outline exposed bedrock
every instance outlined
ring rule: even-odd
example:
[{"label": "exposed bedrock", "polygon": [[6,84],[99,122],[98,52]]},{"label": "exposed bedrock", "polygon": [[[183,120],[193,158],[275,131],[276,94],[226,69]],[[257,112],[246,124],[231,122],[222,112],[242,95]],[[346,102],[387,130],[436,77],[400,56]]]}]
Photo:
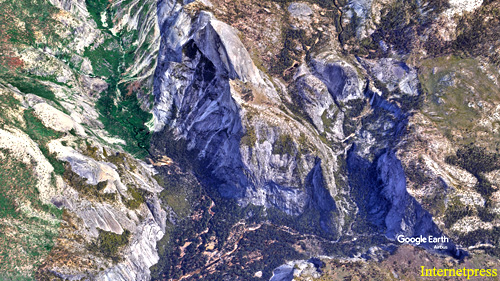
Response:
[{"label": "exposed bedrock", "polygon": [[[163,38],[155,82],[156,105],[154,109],[156,133],[171,131],[176,139],[185,139],[189,152],[196,152],[195,162],[200,163],[203,169],[199,174],[216,182],[221,196],[238,199],[240,203],[274,207],[290,215],[299,215],[310,207],[323,214],[322,223],[325,230],[335,233],[342,228],[342,213],[349,207],[347,202],[335,202],[334,196],[341,193],[335,183],[335,177],[337,152],[320,140],[314,127],[307,123],[295,120],[289,110],[279,108],[283,98],[292,100],[287,92],[279,94],[275,84],[281,82],[273,81],[257,68],[233,28],[213,18],[211,14],[203,11],[192,17],[179,5],[174,5],[164,12],[164,18],[160,20]],[[326,98],[312,96],[310,115],[320,121],[324,110],[337,111],[328,90]],[[310,79],[301,83],[305,87],[311,87],[308,83],[319,83],[326,90],[326,86],[307,69]],[[338,83],[331,89],[348,94],[350,90]],[[339,196],[340,200],[345,201],[344,196]]]},{"label": "exposed bedrock", "polygon": [[[286,82],[269,76],[257,68],[242,42],[236,29],[214,18],[211,13],[204,11],[191,12],[185,5],[172,1],[159,1],[158,11],[162,38],[155,78],[154,136],[155,147],[165,147],[161,153],[172,154],[169,142],[161,139],[167,137],[183,143],[198,176],[208,180],[223,197],[236,199],[243,205],[252,204],[280,210],[289,215],[298,216],[309,210],[316,210],[320,215],[319,224],[323,231],[334,233],[337,238],[343,233],[360,233],[369,229],[393,239],[400,234],[411,236],[441,234],[432,217],[406,190],[406,177],[402,166],[395,153],[401,136],[405,134],[411,106],[401,107],[403,101],[421,95],[416,70],[403,63],[389,59],[352,62],[329,50],[312,55],[309,61],[298,66],[292,80]],[[347,160],[346,169],[339,164],[339,157]],[[377,89],[375,81],[388,86],[384,89]],[[456,249],[451,243],[448,249]]]}]

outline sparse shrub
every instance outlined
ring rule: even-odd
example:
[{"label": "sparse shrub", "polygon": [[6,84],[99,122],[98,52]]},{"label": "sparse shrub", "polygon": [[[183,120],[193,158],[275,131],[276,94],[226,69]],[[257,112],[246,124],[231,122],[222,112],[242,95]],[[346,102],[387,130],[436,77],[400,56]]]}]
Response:
[{"label": "sparse shrub", "polygon": [[145,202],[145,199],[143,195],[139,190],[134,187],[130,186],[128,186],[128,192],[132,197],[134,199],[128,200],[125,203],[125,204],[128,208],[133,210],[139,208],[141,204]]},{"label": "sparse shrub", "polygon": [[469,144],[464,147],[457,150],[456,155],[453,155],[446,157],[445,161],[449,164],[461,167],[474,175],[478,180],[475,188],[481,195],[487,199],[491,196],[494,190],[491,184],[483,174],[489,172],[500,169],[500,155],[495,153],[489,153],[484,148],[478,147],[472,144]]},{"label": "sparse shrub", "polygon": [[91,243],[89,246],[90,251],[101,253],[104,257],[112,259],[115,262],[119,261],[120,258],[118,254],[121,248],[129,243],[130,237],[131,234],[129,230],[125,229],[121,235],[115,233],[102,230],[98,228],[99,232],[99,235],[96,242]]},{"label": "sparse shrub", "polygon": [[257,139],[254,127],[253,129],[251,126],[247,128],[246,134],[242,137],[241,142],[243,144],[249,147],[253,148]]},{"label": "sparse shrub", "polygon": [[62,136],[62,133],[53,130],[44,126],[42,122],[34,115],[33,110],[24,110],[24,117],[26,126],[25,131],[30,137],[33,140],[38,144],[41,151],[53,167],[56,174],[61,175],[64,173],[64,165],[62,161],[57,160],[55,153],[50,153],[47,144],[50,140],[58,138]]},{"label": "sparse shrub", "polygon": [[488,210],[488,208],[484,207],[478,207],[478,216],[482,221],[487,222],[491,222],[495,219],[497,215],[494,213]]},{"label": "sparse shrub", "polygon": [[85,154],[90,157],[98,161],[99,161],[101,157],[100,158],[99,150],[98,148],[93,146],[86,140],[85,141],[86,145]]},{"label": "sparse shrub", "polygon": [[118,152],[115,154],[109,155],[107,158],[108,161],[114,164],[119,167],[124,165],[126,157],[124,153]]},{"label": "sparse shrub", "polygon": [[426,175],[424,169],[425,163],[423,163],[423,159],[419,158],[418,161],[419,162],[415,161],[410,162],[408,167],[406,170],[406,174],[409,180],[415,183],[415,187],[417,188],[421,188],[432,180],[432,178]]},{"label": "sparse shrub", "polygon": [[286,134],[282,134],[278,138],[273,145],[272,153],[275,154],[285,155],[286,154],[291,155],[294,153],[295,149],[295,145],[293,139],[290,135]]},{"label": "sparse shrub", "polygon": [[347,110],[345,111],[345,115],[344,119],[343,126],[344,135],[347,136],[355,132],[357,127],[357,121],[354,119],[357,117],[361,114],[366,104],[366,100],[362,99],[358,99],[356,100],[351,100],[347,102]]},{"label": "sparse shrub", "polygon": [[57,105],[62,108],[59,102],[56,98],[54,93],[51,91],[49,87],[45,85],[34,79],[25,76],[21,76],[8,74],[4,74],[0,76],[0,77],[10,84],[15,87],[20,91],[27,94],[33,94],[54,102]]},{"label": "sparse shrub", "polygon": [[63,175],[62,175],[65,180],[82,195],[83,195],[92,200],[114,202],[116,199],[116,195],[113,193],[105,193],[99,192],[104,188],[102,184],[95,186],[87,183],[85,179],[79,176],[79,175],[72,171],[70,164],[66,164]]},{"label": "sparse shrub", "polygon": [[500,159],[499,154],[489,153],[483,148],[476,146],[472,144],[469,144],[464,147],[457,150],[456,155],[447,157],[446,159],[446,163],[458,166],[466,170],[475,175],[485,172],[490,172],[500,168]]},{"label": "sparse shrub", "polygon": [[471,215],[473,215],[473,211],[470,206],[466,206],[462,203],[461,203],[459,199],[455,198],[451,203],[449,207],[446,209],[445,213],[444,222],[446,227],[448,228],[450,227],[456,222],[462,218]]},{"label": "sparse shrub", "polygon": [[151,113],[146,112],[141,109],[135,92],[123,96],[119,102],[115,104],[118,89],[122,93],[127,93],[128,91],[125,85],[121,84],[117,86],[112,78],[107,93],[103,94],[96,104],[96,107],[101,115],[100,119],[103,123],[107,131],[111,134],[117,136],[126,141],[124,148],[126,151],[140,158],[147,157],[151,135],[145,123],[151,119]]}]

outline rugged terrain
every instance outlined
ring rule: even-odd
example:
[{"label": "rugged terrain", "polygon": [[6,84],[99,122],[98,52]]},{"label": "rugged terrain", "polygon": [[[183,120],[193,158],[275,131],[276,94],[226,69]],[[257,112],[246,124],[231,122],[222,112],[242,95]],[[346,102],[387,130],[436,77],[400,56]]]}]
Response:
[{"label": "rugged terrain", "polygon": [[[417,279],[420,265],[435,264],[452,267],[462,262],[481,268],[499,267],[500,193],[500,162],[499,21],[499,1],[450,0],[406,1],[291,1],[285,0],[239,1],[217,0],[177,1],[173,0],[65,1],[3,0],[0,43],[0,189],[0,272],[6,280],[300,280]],[[394,240],[399,235],[411,236],[449,236],[442,250],[431,244],[405,246]]]}]

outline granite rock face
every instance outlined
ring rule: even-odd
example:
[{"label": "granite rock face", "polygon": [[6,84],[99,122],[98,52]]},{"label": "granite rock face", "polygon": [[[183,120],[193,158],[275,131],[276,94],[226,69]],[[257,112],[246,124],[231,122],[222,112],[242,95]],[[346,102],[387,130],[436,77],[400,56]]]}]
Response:
[{"label": "granite rock face", "polygon": [[[207,171],[218,183],[218,189],[222,196],[237,199],[243,205],[251,204],[276,208],[290,215],[299,215],[309,208],[317,208],[340,223],[334,223],[334,234],[342,229],[342,218],[349,203],[336,204],[332,197],[343,192],[335,184],[336,152],[314,135],[315,128],[293,119],[291,111],[278,108],[283,99],[292,100],[288,93],[279,94],[280,89],[261,71],[255,66],[249,54],[233,28],[217,20],[209,13],[202,11],[192,18],[180,5],[170,13],[163,30],[165,41],[161,48],[156,76],[155,131],[170,130],[175,136],[186,140],[189,150],[196,151],[200,162],[207,167]],[[321,73],[316,76],[309,74],[296,78],[304,88],[323,87],[325,91],[309,97],[311,118],[320,124],[322,110],[337,111],[333,99],[337,94],[346,99],[359,95],[359,84],[352,86],[348,79],[357,79],[349,66],[338,61],[330,64],[318,59],[318,65],[323,64],[328,66],[312,70],[304,66],[304,72]],[[298,90],[303,96],[311,94],[308,90]],[[337,79],[338,73],[348,73]],[[327,84],[319,79],[326,79]]]},{"label": "granite rock face", "polygon": [[[468,255],[462,247],[488,243],[500,224],[499,168],[490,162],[477,169],[467,164],[467,148],[480,158],[497,159],[500,112],[498,61],[498,22],[494,16],[499,5],[493,1],[418,1],[410,4],[391,0],[353,0],[338,8],[339,1],[294,2],[283,5],[273,1],[174,0],[114,1],[99,6],[83,0],[50,0],[50,18],[55,21],[48,32],[34,31],[34,41],[0,46],[9,56],[0,73],[0,158],[31,169],[37,181],[33,185],[44,210],[35,210],[33,202],[16,201],[13,208],[29,218],[38,217],[50,224],[53,235],[36,273],[39,279],[57,277],[70,280],[149,280],[164,267],[181,268],[180,280],[203,274],[226,262],[234,267],[252,266],[256,279],[289,280],[303,276],[321,278],[320,260],[289,261],[295,253],[302,258],[321,255],[348,260],[382,259],[399,247],[397,236],[450,236],[446,249],[436,250],[432,244],[418,245],[428,250],[460,259]],[[269,263],[262,251],[245,249],[252,237],[271,243],[276,232],[290,244],[279,245],[288,252]],[[221,202],[233,211],[247,211],[230,224],[220,216]],[[104,239],[127,240],[117,249],[106,251]],[[484,25],[493,27],[479,37],[470,36]],[[193,253],[197,253],[197,268],[187,269]],[[240,256],[252,256],[250,264],[238,264]],[[471,58],[448,56],[457,50]],[[477,239],[476,232],[486,233],[491,238]],[[184,229],[193,223],[203,230]],[[188,237],[169,237],[178,233],[187,233]],[[170,264],[154,266],[163,258]],[[245,280],[242,276],[227,275],[236,280]],[[470,148],[471,140],[480,148]]]},{"label": "granite rock face", "polygon": [[313,14],[313,12],[309,6],[307,4],[303,3],[293,2],[295,3],[291,3],[288,7],[288,11],[292,17],[305,17],[309,16]]},{"label": "granite rock face", "polygon": [[[24,198],[17,203],[26,206],[20,214],[32,219],[27,225],[55,228],[52,232],[29,231],[24,234],[13,232],[14,236],[44,237],[48,242],[38,249],[36,244],[31,245],[38,261],[30,265],[30,252],[20,246],[18,252],[11,255],[26,258],[22,265],[8,265],[0,269],[2,277],[9,279],[21,278],[47,280],[58,278],[70,280],[150,280],[150,266],[158,263],[157,243],[165,233],[168,207],[161,207],[159,196],[162,189],[153,177],[157,173],[153,167],[121,147],[126,141],[105,131],[103,112],[96,106],[103,96],[111,95],[119,83],[134,83],[128,90],[133,91],[144,109],[148,108],[150,93],[137,91],[151,85],[160,38],[157,17],[156,1],[132,1],[105,5],[102,12],[88,1],[51,1],[25,2],[23,10],[35,10],[47,17],[41,33],[37,28],[32,42],[20,40],[14,44],[1,44],[2,54],[6,50],[20,61],[17,69],[2,66],[0,84],[2,102],[9,100],[8,110],[2,106],[0,148],[8,149],[10,158],[28,167],[36,179],[32,187],[28,181],[22,187],[27,193],[31,187],[37,189],[34,198]],[[120,246],[111,252],[103,250],[102,236],[125,238]],[[21,25],[32,24],[28,15],[13,10],[12,17]],[[138,49],[124,61],[122,51],[134,47]],[[4,272],[9,266],[23,268],[20,272]],[[45,206],[40,210],[37,199]]]},{"label": "granite rock face", "polygon": [[[345,172],[356,174],[360,164],[372,170],[375,176],[366,181],[382,181],[383,185],[372,186],[376,200],[366,205],[372,207],[370,216],[375,216],[380,230],[385,229],[388,238],[393,239],[397,233],[433,233],[438,231],[431,218],[406,191],[405,175],[394,153],[383,154],[385,150],[392,150],[404,131],[408,115],[397,104],[386,99],[370,81],[376,79],[387,85],[390,90],[399,89],[402,96],[420,96],[416,70],[394,60],[366,61],[349,62],[333,51],[315,52],[309,63],[298,66],[292,81],[285,86],[277,79],[270,81],[267,75],[257,68],[234,28],[215,19],[211,13],[201,10],[193,12],[186,6],[163,1],[159,6],[163,39],[155,81],[155,131],[170,131],[175,138],[186,140],[188,151],[194,152],[198,161],[205,169],[199,173],[212,179],[223,197],[235,198],[243,205],[252,204],[280,210],[289,215],[298,216],[310,209],[318,210],[322,215],[322,229],[337,235],[351,231],[352,223],[345,220],[346,216],[354,216],[368,199],[354,194],[341,182],[350,182]],[[303,4],[293,3],[289,8],[290,13],[304,16],[310,12]],[[360,158],[347,163],[347,170],[342,171],[337,159],[347,153]],[[288,103],[294,103],[306,115],[297,118],[297,112],[286,108]],[[352,138],[356,141],[346,146],[343,142]],[[375,122],[356,121],[375,117]]]}]

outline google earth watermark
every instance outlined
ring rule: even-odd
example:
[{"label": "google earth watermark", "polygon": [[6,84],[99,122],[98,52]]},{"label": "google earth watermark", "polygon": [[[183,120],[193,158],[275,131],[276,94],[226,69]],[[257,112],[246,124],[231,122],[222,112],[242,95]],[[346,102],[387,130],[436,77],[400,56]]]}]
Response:
[{"label": "google earth watermark", "polygon": [[397,237],[397,241],[401,243],[409,244],[413,244],[417,245],[429,243],[432,244],[436,244],[433,249],[447,249],[447,246],[442,244],[444,243],[448,243],[449,242],[449,238],[444,236],[440,236],[438,237],[430,235],[425,237],[421,235],[417,237],[407,237],[403,235],[398,235]]}]

